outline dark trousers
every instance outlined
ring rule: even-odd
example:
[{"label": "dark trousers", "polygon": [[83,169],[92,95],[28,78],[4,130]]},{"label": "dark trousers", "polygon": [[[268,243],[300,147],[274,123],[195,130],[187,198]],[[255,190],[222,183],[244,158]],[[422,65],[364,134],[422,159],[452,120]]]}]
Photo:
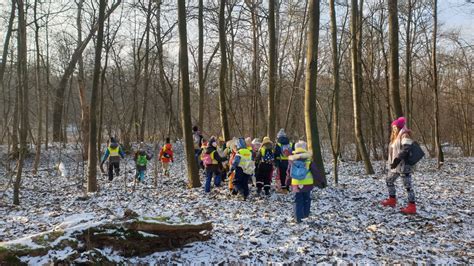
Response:
[{"label": "dark trousers", "polygon": [[311,201],[311,193],[312,192],[309,191],[305,192],[299,192],[295,193],[294,202],[294,210],[295,218],[298,223],[302,221],[303,218],[307,218],[308,217],[310,213]]},{"label": "dark trousers", "polygon": [[206,179],[205,188],[205,192],[210,192],[211,188],[211,181],[214,174],[214,186],[219,187],[221,182],[221,176],[219,172],[220,171],[215,171],[212,169],[206,169]]},{"label": "dark trousers", "polygon": [[256,176],[257,193],[260,194],[262,190],[262,187],[264,190],[266,195],[269,195],[271,183],[272,176],[273,172],[273,168],[272,164],[262,163],[260,163],[257,169]]},{"label": "dark trousers", "polygon": [[245,199],[248,197],[249,193],[249,189],[248,184],[250,177],[250,175],[244,173],[242,169],[243,168],[238,167],[235,171],[235,176],[233,181],[234,187],[234,192],[237,192],[241,194],[244,198]]},{"label": "dark trousers", "polygon": [[120,162],[108,162],[108,175],[109,181],[112,181],[114,176],[114,169],[115,171],[115,175],[118,176],[120,171]]},{"label": "dark trousers", "polygon": [[288,166],[288,161],[286,160],[281,160],[278,165],[278,174],[280,179],[281,185],[281,189],[288,189],[286,185],[287,172]]},{"label": "dark trousers", "polygon": [[202,168],[201,165],[200,157],[201,151],[201,149],[194,149],[195,160],[196,160],[198,170]]}]

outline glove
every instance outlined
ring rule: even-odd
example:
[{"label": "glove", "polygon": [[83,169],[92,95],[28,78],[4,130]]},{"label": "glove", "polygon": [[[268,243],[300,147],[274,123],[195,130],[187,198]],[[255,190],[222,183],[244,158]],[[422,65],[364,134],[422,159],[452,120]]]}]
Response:
[{"label": "glove", "polygon": [[390,163],[390,168],[393,169],[394,169],[398,166],[401,161],[401,159],[397,158],[396,157],[391,165]]}]

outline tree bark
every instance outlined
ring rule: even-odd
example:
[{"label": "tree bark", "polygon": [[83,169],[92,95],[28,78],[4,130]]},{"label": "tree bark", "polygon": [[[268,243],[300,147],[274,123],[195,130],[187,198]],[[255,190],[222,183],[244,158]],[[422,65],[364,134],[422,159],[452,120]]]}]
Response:
[{"label": "tree bark", "polygon": [[198,30],[199,38],[198,43],[199,41],[198,48],[198,73],[199,95],[199,103],[198,124],[199,128],[203,130],[204,109],[205,91],[203,61],[204,39],[204,32],[203,5],[203,0],[199,0],[198,15]]},{"label": "tree bark", "polygon": [[220,116],[222,129],[222,133],[225,140],[230,140],[230,132],[229,128],[227,115],[226,96],[226,84],[227,62],[227,58],[225,28],[225,7],[226,1],[224,0],[220,0],[219,23],[219,38],[221,57],[221,62],[219,78],[219,94]]},{"label": "tree bark", "polygon": [[27,153],[27,148],[26,144],[28,129],[28,87],[27,53],[27,45],[26,22],[23,0],[17,0],[18,10],[18,36],[17,40],[18,44],[18,67],[17,65],[18,77],[19,100],[20,120],[20,128],[19,132],[20,138],[20,147],[17,171],[14,187],[13,196],[13,204],[18,205],[20,204],[19,195],[20,191],[21,179],[24,161]]},{"label": "tree bark", "polygon": [[336,21],[335,0],[329,0],[330,20],[331,40],[333,68],[333,85],[334,87],[332,104],[331,121],[331,144],[333,159],[333,172],[334,180],[335,184],[338,184],[338,161],[340,144],[339,127],[339,93],[340,89],[339,78],[339,58],[338,54],[339,52],[337,44],[337,26]]},{"label": "tree bark", "polygon": [[178,17],[179,39],[179,65],[181,78],[180,81],[180,88],[182,100],[181,101],[181,107],[182,125],[186,157],[187,173],[190,187],[200,187],[201,185],[197,165],[194,154],[190,105],[190,89],[189,80],[187,39],[186,18],[186,11],[185,0],[178,0]]},{"label": "tree bark", "polygon": [[142,114],[140,126],[140,141],[144,141],[145,137],[146,121],[146,113],[148,98],[148,93],[150,76],[149,67],[150,42],[150,28],[151,20],[152,6],[152,2],[153,1],[149,0],[148,5],[147,12],[146,27],[145,29],[146,33],[145,48],[144,77],[144,91],[143,96],[144,94],[142,109]]},{"label": "tree bark", "polygon": [[43,97],[41,80],[40,73],[40,57],[39,34],[39,27],[37,15],[37,10],[38,0],[35,0],[34,5],[34,13],[35,35],[36,58],[35,77],[35,85],[37,93],[38,107],[38,126],[37,133],[36,150],[34,163],[33,170],[33,174],[35,175],[37,174],[38,166],[40,161],[41,153],[42,131],[42,126],[43,104]]},{"label": "tree bark", "polygon": [[15,16],[16,4],[16,0],[13,0],[12,3],[11,9],[10,16],[6,33],[3,47],[2,60],[0,63],[0,86],[3,86],[3,79],[7,60],[9,47],[10,40],[14,21]]},{"label": "tree bark", "polygon": [[406,55],[405,89],[405,114],[407,121],[407,126],[410,127],[411,123],[411,112],[410,108],[411,98],[411,86],[410,81],[412,60],[411,59],[412,55],[411,32],[412,17],[413,9],[413,0],[408,0],[408,13],[406,31]]},{"label": "tree bark", "polygon": [[352,5],[351,8],[351,45],[352,79],[353,108],[354,112],[354,125],[357,148],[364,162],[365,168],[367,174],[372,174],[374,173],[367,150],[365,144],[362,131],[361,118],[361,106],[360,99],[361,89],[360,83],[361,69],[362,68],[358,67],[360,61],[358,47],[357,33],[358,27],[358,0],[351,0]]},{"label": "tree bark", "polygon": [[399,29],[398,18],[398,0],[388,0],[388,9],[389,31],[390,60],[390,100],[392,107],[392,119],[403,116],[402,103],[401,105],[399,86],[399,40],[398,33]]},{"label": "tree bark", "polygon": [[276,37],[275,26],[275,10],[276,0],[269,0],[268,30],[269,32],[269,51],[268,55],[269,59],[269,63],[268,78],[269,78],[268,85],[268,94],[269,92],[268,101],[268,115],[267,134],[271,139],[275,139],[275,93],[277,73],[277,67],[278,63],[277,60]]},{"label": "tree bark", "polygon": [[433,39],[432,57],[433,85],[434,107],[434,135],[436,154],[437,158],[437,162],[438,170],[443,165],[444,161],[444,156],[441,145],[440,141],[439,132],[439,86],[438,81],[437,58],[437,0],[433,0],[433,17],[434,21],[433,30],[433,35],[432,39]]},{"label": "tree bark", "polygon": [[319,0],[309,0],[309,25],[307,39],[308,37],[307,45],[308,43],[307,51],[305,89],[304,105],[305,115],[305,127],[309,150],[312,151],[313,160],[316,164],[322,175],[325,176],[324,164],[322,157],[319,136],[318,129],[316,105],[317,77],[318,47],[319,37],[320,5]]},{"label": "tree bark", "polygon": [[97,164],[98,160],[97,155],[97,151],[95,148],[97,144],[97,117],[96,113],[99,88],[99,83],[101,67],[101,57],[103,45],[105,13],[105,11],[107,4],[107,0],[100,0],[99,9],[98,26],[98,30],[95,50],[94,71],[92,85],[90,105],[90,117],[89,145],[88,168],[87,191],[90,192],[97,192]]}]

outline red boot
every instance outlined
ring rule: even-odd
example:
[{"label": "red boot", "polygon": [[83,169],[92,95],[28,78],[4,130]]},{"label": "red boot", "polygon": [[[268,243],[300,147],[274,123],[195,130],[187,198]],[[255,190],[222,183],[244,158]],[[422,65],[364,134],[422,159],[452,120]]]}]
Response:
[{"label": "red boot", "polygon": [[408,203],[407,207],[403,208],[400,209],[400,211],[404,214],[416,214],[416,204],[414,203]]},{"label": "red boot", "polygon": [[396,205],[396,198],[394,197],[390,197],[386,199],[381,202],[382,205],[385,206],[395,207]]}]

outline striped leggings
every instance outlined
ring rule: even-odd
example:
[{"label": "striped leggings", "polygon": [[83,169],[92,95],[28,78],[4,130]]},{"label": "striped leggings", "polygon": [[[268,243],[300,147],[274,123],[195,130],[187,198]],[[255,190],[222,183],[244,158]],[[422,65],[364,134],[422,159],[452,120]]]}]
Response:
[{"label": "striped leggings", "polygon": [[396,196],[396,192],[395,183],[398,177],[400,176],[402,177],[404,186],[407,191],[408,197],[408,201],[412,203],[415,203],[415,194],[413,188],[412,177],[410,173],[404,174],[395,173],[391,173],[386,179],[386,182],[389,194],[392,198]]}]

